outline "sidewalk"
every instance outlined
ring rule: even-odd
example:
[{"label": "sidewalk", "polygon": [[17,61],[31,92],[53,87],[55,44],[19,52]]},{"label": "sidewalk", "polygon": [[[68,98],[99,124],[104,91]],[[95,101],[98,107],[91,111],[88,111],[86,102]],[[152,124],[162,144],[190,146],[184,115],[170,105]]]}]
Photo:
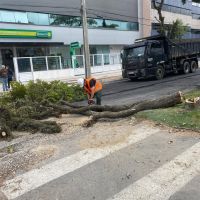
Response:
[{"label": "sidewalk", "polygon": [[[111,82],[111,81],[120,80],[122,79],[122,75],[121,70],[115,70],[117,71],[104,72],[92,74],[92,78],[93,77],[99,80],[100,80],[104,83]],[[76,83],[79,78],[84,78],[84,75],[79,75],[81,76],[77,76],[70,79],[64,80],[61,81],[66,81],[68,83]]]}]

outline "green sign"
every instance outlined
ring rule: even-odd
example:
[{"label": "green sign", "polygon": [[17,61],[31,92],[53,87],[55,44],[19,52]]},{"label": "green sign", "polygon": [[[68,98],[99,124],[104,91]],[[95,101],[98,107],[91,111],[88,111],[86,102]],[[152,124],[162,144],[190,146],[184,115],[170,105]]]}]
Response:
[{"label": "green sign", "polygon": [[28,30],[12,29],[0,29],[0,38],[20,38],[37,39],[51,39],[52,37],[52,31],[40,30]]},{"label": "green sign", "polygon": [[74,42],[70,44],[70,47],[73,48],[81,48],[81,44],[78,42]]}]

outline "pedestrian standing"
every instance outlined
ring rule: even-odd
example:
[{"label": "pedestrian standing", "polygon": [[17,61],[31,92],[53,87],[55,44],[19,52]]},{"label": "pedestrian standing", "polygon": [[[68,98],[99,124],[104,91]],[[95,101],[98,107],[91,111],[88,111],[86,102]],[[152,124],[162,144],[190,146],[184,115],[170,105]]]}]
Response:
[{"label": "pedestrian standing", "polygon": [[102,89],[102,83],[94,78],[88,78],[86,79],[80,78],[77,83],[82,87],[83,87],[85,92],[87,93],[88,97],[88,104],[90,105],[94,103],[93,98],[96,98],[96,103],[97,105],[101,105]]},{"label": "pedestrian standing", "polygon": [[8,71],[8,87],[9,91],[11,87],[10,83],[13,81],[13,72],[7,64],[6,68]]},{"label": "pedestrian standing", "polygon": [[0,70],[0,77],[3,87],[3,91],[8,91],[8,70],[5,65],[2,65],[2,68]]}]

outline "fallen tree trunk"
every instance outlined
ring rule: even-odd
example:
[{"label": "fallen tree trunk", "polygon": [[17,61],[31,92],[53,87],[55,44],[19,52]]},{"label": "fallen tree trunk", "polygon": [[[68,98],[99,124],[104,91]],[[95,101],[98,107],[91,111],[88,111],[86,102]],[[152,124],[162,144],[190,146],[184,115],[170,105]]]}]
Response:
[{"label": "fallen tree trunk", "polygon": [[[92,112],[99,112],[97,113],[106,112],[118,112],[127,110],[133,108],[136,104],[137,106],[138,102],[127,105],[118,105],[112,106],[106,105],[102,106],[96,105],[84,106],[75,106],[71,104],[64,101],[62,101],[62,103],[63,105],[51,104],[53,103],[48,103],[48,107],[49,106],[58,112],[62,113],[63,114],[77,114],[88,115],[86,116],[91,115]],[[144,101],[143,101],[141,102],[146,102]],[[63,106],[64,104],[66,106]]]},{"label": "fallen tree trunk", "polygon": [[[180,92],[175,94],[160,98],[161,99],[154,100],[144,101],[140,103],[136,104],[130,109],[118,112],[107,112],[95,113],[93,116],[92,114],[90,118],[85,124],[84,122],[83,126],[87,127],[92,125],[98,120],[103,118],[112,119],[128,117],[137,113],[141,111],[155,109],[171,107],[181,103],[182,101],[182,96]],[[116,107],[117,109],[117,106]]]},{"label": "fallen tree trunk", "polygon": [[[113,112],[117,112],[129,109],[133,107],[135,105],[139,103],[137,102],[125,105],[112,106],[108,105],[101,106],[97,105],[84,106],[80,106],[74,105],[65,101],[62,100],[60,101],[61,105],[64,105],[68,107],[65,107],[66,110],[68,110],[68,108],[73,108],[77,110],[69,110],[69,112],[81,112],[79,113],[90,111],[99,112],[108,111]],[[63,106],[62,108],[60,107],[62,110],[63,108]],[[59,109],[59,107],[57,108]]]},{"label": "fallen tree trunk", "polygon": [[[66,106],[54,104],[45,101],[45,106],[41,105],[42,106],[35,105],[35,107],[25,106],[17,111],[22,113],[18,115],[17,112],[14,114],[10,111],[5,108],[0,108],[0,133],[4,138],[4,135],[11,135],[11,131],[14,130],[35,132],[50,133],[57,133],[61,131],[61,127],[55,122],[37,121],[39,119],[45,119],[53,116],[60,117],[61,114],[79,114],[83,115],[90,116],[89,120],[82,125],[87,127],[92,125],[100,119],[106,118],[111,119],[124,118],[135,114],[141,111],[146,110],[154,109],[171,107],[182,102],[182,96],[180,92],[175,94],[163,97],[159,99],[139,102],[127,105],[105,106],[97,106],[95,105],[83,107],[81,105],[80,107],[72,106],[66,102],[60,102]],[[32,113],[28,111],[35,111]],[[17,116],[21,116],[21,117],[15,117]],[[23,116],[28,116],[24,118]]]}]

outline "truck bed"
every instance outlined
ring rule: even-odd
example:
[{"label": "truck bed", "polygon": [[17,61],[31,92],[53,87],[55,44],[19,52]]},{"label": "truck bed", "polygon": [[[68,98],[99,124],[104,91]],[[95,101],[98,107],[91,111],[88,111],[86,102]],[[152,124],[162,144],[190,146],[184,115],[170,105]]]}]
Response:
[{"label": "truck bed", "polygon": [[179,40],[170,41],[171,45],[169,45],[170,53],[171,57],[174,58],[179,57],[183,57],[187,56],[190,57],[194,55],[199,55],[200,57],[200,39],[192,39],[188,40]]}]

